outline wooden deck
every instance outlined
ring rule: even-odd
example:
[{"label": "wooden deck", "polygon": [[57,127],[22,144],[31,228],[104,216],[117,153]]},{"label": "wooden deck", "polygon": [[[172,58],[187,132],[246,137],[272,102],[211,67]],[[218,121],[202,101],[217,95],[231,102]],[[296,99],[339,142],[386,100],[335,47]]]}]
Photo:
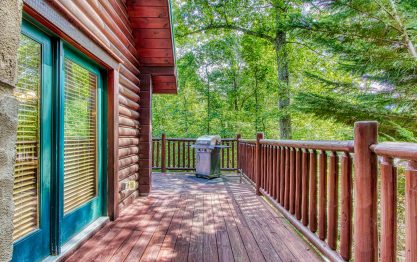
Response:
[{"label": "wooden deck", "polygon": [[123,211],[119,219],[107,225],[94,236],[86,242],[70,257],[65,261],[176,261],[294,261],[321,261],[322,259],[294,230],[284,218],[259,197],[255,195],[252,187],[244,181],[241,184],[238,177],[227,177],[211,180],[198,179],[191,175],[177,174],[157,174],[153,174],[153,190],[150,196],[139,199],[127,209]]}]

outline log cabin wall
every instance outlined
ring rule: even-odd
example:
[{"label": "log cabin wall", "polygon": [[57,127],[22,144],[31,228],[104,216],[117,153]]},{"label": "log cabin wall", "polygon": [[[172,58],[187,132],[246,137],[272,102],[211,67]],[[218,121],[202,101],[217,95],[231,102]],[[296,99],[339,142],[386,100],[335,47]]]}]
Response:
[{"label": "log cabin wall", "polygon": [[119,208],[122,209],[133,201],[139,195],[137,182],[133,188],[127,186],[129,181],[138,181],[139,159],[139,110],[139,76],[137,53],[130,23],[126,7],[124,2],[119,0],[72,1],[58,0],[54,4],[63,11],[69,13],[76,19],[103,43],[116,55],[122,60],[119,72],[119,95],[118,140],[119,144],[118,157],[118,178],[119,184],[118,189],[119,197],[118,195]]},{"label": "log cabin wall", "polygon": [[[94,0],[90,1],[78,0],[69,1],[65,0],[24,0],[24,11],[37,20],[58,36],[86,54],[108,69],[108,143],[108,208],[109,216],[113,219],[117,218],[119,212],[131,203],[137,196],[149,193],[151,169],[150,163],[151,157],[151,99],[153,93],[166,94],[175,94],[177,90],[175,59],[171,18],[171,11],[169,0]],[[140,77],[146,81],[141,85]]]},{"label": "log cabin wall", "polygon": [[[109,117],[109,127],[114,129],[113,138],[117,140],[114,144],[114,159],[109,155],[109,171],[109,176],[119,182],[113,186],[109,184],[110,195],[109,200],[109,215],[114,218],[118,215],[119,211],[131,203],[139,194],[138,182],[139,176],[139,107],[140,95],[139,64],[135,43],[125,1],[121,0],[95,0],[91,1],[77,0],[72,1],[60,0],[51,1],[43,0],[25,0],[25,11],[45,25],[55,33],[91,56],[103,65],[109,69],[115,65],[114,60],[118,68],[113,68],[114,71],[109,70],[109,90],[113,89],[115,93],[114,101],[109,101],[109,110],[109,114],[117,114],[112,121]],[[101,57],[110,57],[112,64]],[[115,190],[112,196],[111,186]],[[109,144],[109,151],[113,146]]]}]

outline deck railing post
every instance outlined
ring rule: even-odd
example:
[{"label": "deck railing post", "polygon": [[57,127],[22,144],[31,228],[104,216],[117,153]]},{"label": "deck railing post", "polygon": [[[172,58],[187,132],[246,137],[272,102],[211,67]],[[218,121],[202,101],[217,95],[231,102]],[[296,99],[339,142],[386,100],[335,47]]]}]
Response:
[{"label": "deck railing post", "polygon": [[161,172],[164,173],[166,172],[166,135],[164,132],[161,137]]},{"label": "deck railing post", "polygon": [[354,131],[355,135],[354,142],[354,171],[355,176],[354,183],[355,202],[354,211],[354,243],[355,241],[354,251],[355,261],[377,261],[378,257],[377,222],[377,155],[370,150],[370,146],[377,143],[378,123],[374,121],[368,121],[366,122],[356,122]]},{"label": "deck railing post", "polygon": [[241,138],[241,134],[237,134],[236,137],[236,165],[237,165],[236,167],[238,171],[241,169],[240,162],[240,146],[239,141]]},{"label": "deck railing post", "polygon": [[255,154],[256,152],[255,160],[256,166],[255,164],[255,169],[256,193],[257,195],[261,195],[260,189],[261,175],[261,147],[260,140],[264,138],[264,134],[262,133],[257,133],[256,138],[256,143]]}]

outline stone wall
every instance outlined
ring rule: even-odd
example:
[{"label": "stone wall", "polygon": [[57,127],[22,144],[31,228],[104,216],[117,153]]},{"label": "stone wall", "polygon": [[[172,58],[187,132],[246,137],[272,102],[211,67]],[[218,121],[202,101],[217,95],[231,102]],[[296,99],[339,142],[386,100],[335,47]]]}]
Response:
[{"label": "stone wall", "polygon": [[13,241],[12,237],[13,229],[13,171],[14,167],[18,104],[13,95],[13,90],[15,86],[17,78],[17,51],[19,43],[22,11],[22,0],[2,0],[0,7],[0,104],[0,222],[0,261],[10,261],[12,254],[12,247]]}]

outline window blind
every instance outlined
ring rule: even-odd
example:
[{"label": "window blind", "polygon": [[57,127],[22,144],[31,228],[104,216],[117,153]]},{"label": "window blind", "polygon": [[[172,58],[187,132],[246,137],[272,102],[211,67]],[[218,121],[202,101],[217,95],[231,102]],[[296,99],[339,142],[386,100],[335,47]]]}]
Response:
[{"label": "window blind", "polygon": [[64,212],[66,213],[78,207],[92,199],[96,194],[97,173],[96,168],[97,163],[96,140],[96,106],[97,76],[78,64],[66,58],[64,63],[65,77],[64,134]]},{"label": "window blind", "polygon": [[14,175],[14,184],[13,195],[15,207],[14,222],[14,231],[13,236],[14,240],[18,239],[38,228],[39,220],[39,158],[39,125],[40,97],[41,75],[41,44],[22,34],[18,51],[18,80],[15,91],[15,95],[19,102],[17,139],[16,152],[16,159]]}]

